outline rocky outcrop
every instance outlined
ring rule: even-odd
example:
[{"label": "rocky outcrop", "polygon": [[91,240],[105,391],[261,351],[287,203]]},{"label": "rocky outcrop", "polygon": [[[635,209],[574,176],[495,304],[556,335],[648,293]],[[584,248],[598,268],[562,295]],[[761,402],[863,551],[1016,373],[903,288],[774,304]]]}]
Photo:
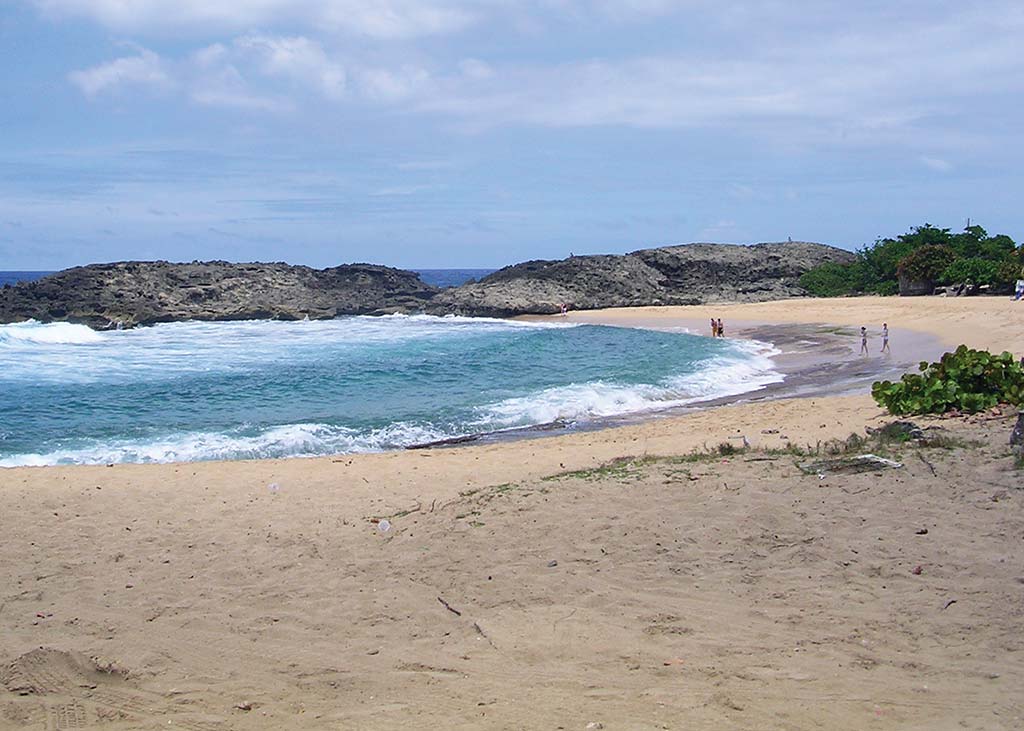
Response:
[{"label": "rocky outcrop", "polygon": [[443,291],[433,298],[427,310],[437,313],[456,312],[469,315],[502,317],[520,314],[547,314],[557,312],[563,302],[576,310],[610,307],[764,301],[806,295],[797,280],[805,271],[825,262],[850,262],[855,258],[850,252],[821,244],[802,242],[783,242],[749,246],[722,244],[693,244],[642,250],[620,256],[582,256],[556,261],[531,261],[501,269],[478,282]]},{"label": "rocky outcrop", "polygon": [[180,320],[327,319],[345,315],[419,311],[438,290],[423,283],[415,273],[377,265],[353,264],[320,270],[281,263],[255,263],[239,264],[223,262],[172,263],[160,261],[99,264],[65,270],[39,280],[0,289],[0,324],[32,319],[43,322],[62,321],[81,323],[100,329],[118,326],[132,326]]},{"label": "rocky outcrop", "polygon": [[0,289],[0,324],[25,320],[78,322],[97,328],[124,327],[180,320],[327,319],[342,315],[411,312],[496,316],[557,312],[563,302],[575,309],[633,306],[763,301],[805,295],[798,283],[799,275],[826,261],[852,261],[851,253],[821,244],[790,242],[752,245],[694,244],[643,250],[624,255],[580,256],[558,261],[531,261],[501,269],[478,282],[443,291],[423,283],[415,273],[376,265],[357,264],[321,269],[277,263],[169,262],[126,262],[75,267],[32,282]]}]

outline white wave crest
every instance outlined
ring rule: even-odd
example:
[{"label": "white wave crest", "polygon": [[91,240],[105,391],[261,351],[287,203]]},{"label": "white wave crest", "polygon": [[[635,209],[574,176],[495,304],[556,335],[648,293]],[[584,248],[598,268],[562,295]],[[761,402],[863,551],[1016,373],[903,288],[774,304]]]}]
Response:
[{"label": "white wave crest", "polygon": [[211,432],[189,432],[148,440],[121,440],[40,454],[23,454],[0,459],[0,468],[61,465],[97,465],[117,463],[156,463],[285,458],[302,456],[309,457],[334,454],[379,452],[448,438],[452,435],[427,427],[402,423],[392,424],[380,429],[362,431],[328,424],[307,423],[275,426],[247,435]]},{"label": "white wave crest", "polygon": [[784,380],[784,376],[775,370],[771,356],[779,353],[772,346],[754,341],[737,341],[733,344],[736,354],[707,360],[693,373],[668,379],[660,385],[641,384],[629,385],[598,381],[550,388],[525,396],[511,398],[481,408],[477,427],[506,427],[547,423],[557,420],[574,421],[647,412],[751,392]]},{"label": "white wave crest", "polygon": [[11,345],[72,345],[93,344],[102,342],[102,335],[84,325],[61,322],[44,324],[34,320],[29,320],[24,322],[4,325],[0,325],[0,344]]}]

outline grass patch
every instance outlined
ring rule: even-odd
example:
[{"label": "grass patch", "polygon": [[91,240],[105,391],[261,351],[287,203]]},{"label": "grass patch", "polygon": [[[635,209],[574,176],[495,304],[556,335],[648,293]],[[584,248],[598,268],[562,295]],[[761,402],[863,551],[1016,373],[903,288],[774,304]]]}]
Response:
[{"label": "grass patch", "polygon": [[542,478],[542,481],[556,481],[566,479],[579,479],[591,481],[603,479],[613,479],[623,481],[638,479],[641,475],[641,468],[656,462],[661,458],[648,456],[639,457],[631,456],[617,458],[594,468],[564,472]]},{"label": "grass patch", "polygon": [[[747,455],[754,459],[772,457],[802,459],[851,457],[869,453],[903,462],[903,452],[907,449],[939,449],[950,450],[983,447],[983,442],[955,436],[938,427],[921,428],[911,422],[896,421],[870,431],[867,435],[852,433],[844,439],[832,439],[802,446],[795,443],[788,443],[780,447],[751,447],[726,441],[681,455],[661,456],[650,455],[621,457],[592,468],[562,472],[541,478],[542,483],[574,479],[590,481],[609,480],[628,482],[642,479],[650,466],[664,466],[666,478],[691,477],[691,472],[687,468],[670,469],[675,466],[716,461],[720,459]],[[1024,469],[1024,456],[1018,456],[1016,464],[1018,469]]]}]

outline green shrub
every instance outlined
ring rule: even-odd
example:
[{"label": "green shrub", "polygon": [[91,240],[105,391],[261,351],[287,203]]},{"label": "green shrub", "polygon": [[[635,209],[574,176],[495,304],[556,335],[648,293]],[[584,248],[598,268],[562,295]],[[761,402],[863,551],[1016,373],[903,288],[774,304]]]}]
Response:
[{"label": "green shrub", "polygon": [[799,279],[800,286],[814,296],[823,297],[837,297],[864,290],[864,269],[862,263],[858,261],[851,264],[843,264],[836,262],[827,262],[803,274]]},{"label": "green shrub", "polygon": [[883,381],[873,383],[872,395],[877,403],[895,415],[933,413],[942,413],[953,410],[973,413],[990,408],[1000,403],[1019,405],[1024,403],[1024,369],[1008,351],[997,355],[960,345],[954,353],[945,353],[938,363],[921,362],[920,373],[906,373],[899,382]]},{"label": "green shrub", "polygon": [[899,275],[913,280],[924,281],[937,281],[941,275],[956,259],[956,253],[951,247],[944,245],[925,245],[915,250],[900,261],[897,270]]},{"label": "green shrub", "polygon": [[991,284],[999,280],[1000,268],[1000,263],[976,257],[974,258],[958,259],[945,268],[941,274],[939,281],[950,284],[955,284],[968,282],[976,285]]},{"label": "green shrub", "polygon": [[[1013,283],[1024,266],[1024,248],[1018,248],[1010,237],[1003,235],[989,236],[981,226],[969,226],[958,234],[926,223],[894,238],[880,238],[856,252],[856,260],[848,264],[826,263],[808,271],[800,279],[801,286],[814,296],[837,296],[866,293],[897,294],[900,265],[912,255],[916,255],[909,264],[925,269],[925,280],[938,281],[945,270],[954,260],[977,259],[995,263],[997,267],[996,276],[985,282],[1002,286]],[[909,269],[903,273],[912,279],[919,278]],[[917,254],[923,249],[932,249],[931,254]],[[939,247],[944,253],[938,256],[933,247]],[[948,257],[948,250],[954,252],[953,260]],[[926,256],[933,256],[937,260],[929,262]]]}]

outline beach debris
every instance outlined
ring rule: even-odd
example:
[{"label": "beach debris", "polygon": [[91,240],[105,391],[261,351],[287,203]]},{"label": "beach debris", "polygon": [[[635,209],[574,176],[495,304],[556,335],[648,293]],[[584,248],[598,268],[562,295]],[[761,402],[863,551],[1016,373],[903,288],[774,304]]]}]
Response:
[{"label": "beach debris", "polygon": [[390,531],[392,526],[391,522],[387,519],[381,519],[377,524],[377,528],[380,533],[386,533]]},{"label": "beach debris", "polygon": [[268,485],[268,489],[270,493],[275,494],[279,492],[280,488],[279,484],[275,482]]},{"label": "beach debris", "polygon": [[953,604],[957,603],[957,599],[951,599],[943,606],[943,610],[947,609]]},{"label": "beach debris", "polygon": [[877,428],[865,427],[865,431],[870,435],[876,435],[893,440],[908,441],[912,439],[921,439],[925,437],[925,431],[912,421],[900,420],[889,423]]},{"label": "beach debris", "polygon": [[910,572],[914,575],[920,575],[923,573],[923,569],[921,565],[918,565]]},{"label": "beach debris", "polygon": [[1009,440],[1010,445],[1020,448],[1024,448],[1024,410],[1021,410],[1018,414],[1017,419]]},{"label": "beach debris", "polygon": [[436,440],[428,442],[409,445],[405,447],[408,450],[419,450],[430,449],[438,447],[443,447],[456,446],[477,441],[480,439],[480,435],[466,435]]},{"label": "beach debris", "polygon": [[599,730],[605,728],[603,723],[597,722],[589,722],[585,728],[589,731]]},{"label": "beach debris", "polygon": [[440,603],[449,611],[458,616],[462,616],[462,612],[454,608],[445,600],[439,596],[437,598]]},{"label": "beach debris", "polygon": [[739,435],[730,436],[726,439],[730,440],[741,440],[742,448],[747,448],[750,446],[750,442],[746,436],[742,434],[737,434]]},{"label": "beach debris", "polygon": [[760,434],[779,434],[779,430],[777,429],[762,429]]},{"label": "beach debris", "polygon": [[798,464],[799,468],[807,474],[816,474],[820,477],[828,473],[839,474],[852,474],[879,470],[881,468],[903,468],[902,463],[872,454],[863,454],[849,457],[839,457]]},{"label": "beach debris", "polygon": [[235,709],[247,712],[252,710],[254,706],[254,702],[249,701],[238,702],[234,707]]},{"label": "beach debris", "polygon": [[927,528],[921,528],[916,531],[915,532],[916,535],[927,535],[929,532]]},{"label": "beach debris", "polygon": [[558,565],[558,561],[556,560],[552,560],[548,562],[547,567],[552,568],[557,567]]}]

